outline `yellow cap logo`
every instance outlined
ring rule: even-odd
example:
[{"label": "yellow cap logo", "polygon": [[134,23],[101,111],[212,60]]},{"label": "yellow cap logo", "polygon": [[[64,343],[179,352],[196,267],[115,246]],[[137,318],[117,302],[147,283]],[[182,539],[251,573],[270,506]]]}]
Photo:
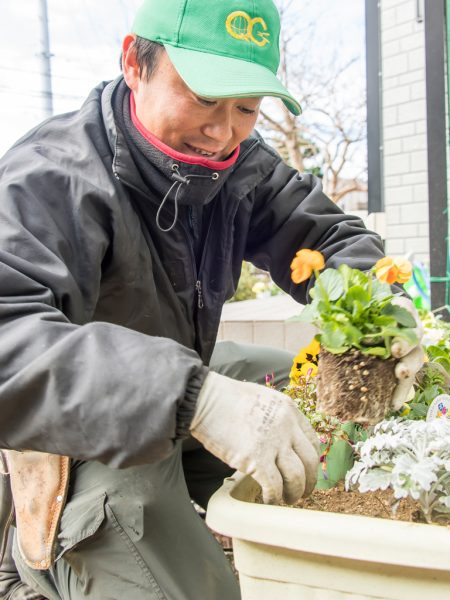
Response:
[{"label": "yellow cap logo", "polygon": [[[229,15],[226,21],[226,28],[229,35],[236,39],[256,44],[258,46],[262,47],[269,43],[270,43],[269,39],[270,33],[266,31],[268,28],[264,20],[260,17],[251,18],[245,11],[235,11]],[[257,31],[254,32],[254,29],[259,26]]]}]

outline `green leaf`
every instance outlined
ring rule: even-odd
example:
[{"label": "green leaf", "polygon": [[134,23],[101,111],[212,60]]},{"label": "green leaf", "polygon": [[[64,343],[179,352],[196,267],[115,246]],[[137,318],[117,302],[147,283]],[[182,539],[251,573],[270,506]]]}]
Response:
[{"label": "green leaf", "polygon": [[349,315],[351,314],[341,303],[341,299],[338,299],[335,303],[331,304],[329,308],[333,312],[337,312]]},{"label": "green leaf", "polygon": [[388,356],[386,348],[382,347],[369,347],[367,348],[362,348],[361,350],[364,354],[382,357],[387,358]]},{"label": "green leaf", "polygon": [[378,316],[373,318],[373,324],[381,327],[385,326],[389,326],[395,324],[394,319],[391,317],[381,315],[383,316]]},{"label": "green leaf", "polygon": [[426,403],[429,404],[439,395],[439,386],[435,385],[433,385],[423,391],[423,398]]},{"label": "green leaf", "polygon": [[406,340],[410,345],[415,345],[419,342],[418,337],[414,329],[403,328],[399,328],[390,326],[391,327],[383,327],[381,330],[381,334],[384,338],[388,336],[392,338],[402,338]]},{"label": "green leaf", "polygon": [[310,294],[312,298],[317,301],[323,301],[328,303],[329,301],[328,295],[325,289],[320,286],[318,282],[318,277],[314,286],[310,291]]},{"label": "green leaf", "polygon": [[368,291],[363,288],[363,287],[359,285],[355,285],[350,287],[346,295],[346,302],[348,306],[354,303],[352,302],[358,301],[362,306],[366,306],[369,302],[370,298]]},{"label": "green leaf", "polygon": [[329,312],[330,306],[328,302],[324,300],[318,300],[317,302],[317,306],[318,312],[322,315]]},{"label": "green leaf", "polygon": [[438,363],[439,364],[450,374],[450,360],[447,358],[443,358],[437,357],[434,362]]},{"label": "green leaf", "polygon": [[321,336],[321,343],[325,348],[331,352],[337,349],[340,349],[346,345],[346,336],[343,330],[339,328],[338,324],[332,323],[327,323],[324,327]]},{"label": "green leaf", "polygon": [[389,284],[382,283],[377,279],[372,280],[372,298],[378,301],[385,298],[392,297],[392,292]]},{"label": "green leaf", "polygon": [[330,315],[334,321],[343,325],[343,324],[347,324],[349,320],[347,315],[343,313],[339,312],[335,312],[334,314]]},{"label": "green leaf", "polygon": [[351,284],[354,285],[359,285],[365,288],[367,288],[367,287],[369,280],[369,276],[357,269],[352,269],[351,280]]},{"label": "green leaf", "polygon": [[431,359],[436,359],[437,357],[448,358],[448,351],[444,350],[444,349],[437,346],[431,345],[433,346],[428,346],[427,351],[428,354]]},{"label": "green leaf", "polygon": [[364,306],[357,300],[355,300],[353,304],[353,308],[352,315],[354,319],[355,319],[359,318],[364,311]]},{"label": "green leaf", "polygon": [[414,318],[410,312],[404,308],[390,303],[385,306],[382,311],[382,314],[394,317],[398,323],[404,326],[404,327],[413,328],[417,326],[417,324]]},{"label": "green leaf", "polygon": [[401,328],[399,331],[398,336],[403,338],[407,340],[411,345],[415,345],[418,344],[419,340],[418,336],[415,329]]},{"label": "green leaf", "polygon": [[346,352],[350,349],[350,346],[341,346],[343,347],[327,348],[327,349],[330,353],[335,354],[342,354]]},{"label": "green leaf", "polygon": [[350,324],[348,324],[345,328],[346,335],[347,339],[353,347],[354,346],[359,347],[362,339],[363,337],[363,333],[356,327]]},{"label": "green leaf", "polygon": [[301,322],[305,322],[312,323],[317,320],[319,316],[316,305],[313,303],[306,305],[296,319]]},{"label": "green leaf", "polygon": [[338,270],[341,275],[343,279],[344,287],[347,290],[350,286],[350,282],[353,270],[349,266],[345,264],[341,264],[338,268]]},{"label": "green leaf", "polygon": [[411,412],[408,414],[408,418],[417,417],[422,418],[426,417],[428,410],[428,406],[422,403],[415,403],[411,402],[410,404],[411,408]]},{"label": "green leaf", "polygon": [[319,293],[323,294],[324,289],[330,301],[334,301],[338,299],[343,294],[344,290],[344,284],[343,279],[341,275],[336,269],[328,268],[318,277],[318,281],[316,282],[315,287],[318,290],[322,290]]},{"label": "green leaf", "polygon": [[378,333],[373,333],[371,334],[367,334],[363,337],[362,342],[365,345],[369,346],[373,346],[381,343],[384,342],[384,338]]},{"label": "green leaf", "polygon": [[382,327],[380,332],[383,337],[387,336],[394,337],[400,336],[402,334],[402,330],[400,328],[393,326],[388,326],[386,327]]}]

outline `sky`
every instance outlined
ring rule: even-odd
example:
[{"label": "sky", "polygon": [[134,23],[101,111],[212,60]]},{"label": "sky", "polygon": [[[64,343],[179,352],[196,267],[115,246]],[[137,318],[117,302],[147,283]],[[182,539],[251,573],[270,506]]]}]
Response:
[{"label": "sky", "polygon": [[[118,64],[122,37],[129,31],[135,12],[142,0],[48,0],[54,114],[75,110],[81,105],[91,89],[101,81],[115,78],[120,73]],[[2,15],[0,22],[0,156],[22,135],[43,120],[45,115],[42,95],[41,30],[40,12],[41,0],[0,0]],[[326,64],[326,55],[337,53],[344,60],[356,59],[351,78],[363,80],[365,75],[364,40],[364,0],[293,0],[299,22],[314,23],[310,52],[313,59]]]}]

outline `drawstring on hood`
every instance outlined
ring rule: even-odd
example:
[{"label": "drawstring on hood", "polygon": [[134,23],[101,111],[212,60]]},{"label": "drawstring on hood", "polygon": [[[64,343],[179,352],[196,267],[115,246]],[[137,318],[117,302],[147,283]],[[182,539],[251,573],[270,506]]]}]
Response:
[{"label": "drawstring on hood", "polygon": [[[179,169],[179,164],[174,163],[170,166],[173,172],[171,178],[175,180],[174,182],[165,195],[158,209],[156,216],[156,223],[159,229],[163,232],[169,232],[175,226],[178,216],[178,196],[183,185],[188,186],[193,178],[211,179],[213,181],[217,181],[220,177],[219,173],[215,172],[211,175],[206,175],[192,174],[184,176],[181,175]],[[160,215],[163,208],[171,193],[176,188],[174,200],[174,217],[171,225],[167,228],[163,228],[160,223]]]},{"label": "drawstring on hood", "polygon": [[[205,158],[186,155],[168,147],[144,127],[137,117],[133,95],[122,78],[115,89],[112,103],[117,125],[123,133],[133,160],[133,169],[137,169],[137,173],[127,169],[124,173],[127,180],[144,192],[147,187],[149,201],[158,202],[156,221],[158,228],[163,232],[170,232],[175,226],[179,216],[179,205],[188,205],[191,210],[201,211],[219,192],[233,170],[240,151],[239,146],[225,161],[212,161]],[[174,205],[172,214],[169,200],[173,200]],[[119,144],[115,151],[121,156]],[[159,196],[162,200],[158,201]]]}]

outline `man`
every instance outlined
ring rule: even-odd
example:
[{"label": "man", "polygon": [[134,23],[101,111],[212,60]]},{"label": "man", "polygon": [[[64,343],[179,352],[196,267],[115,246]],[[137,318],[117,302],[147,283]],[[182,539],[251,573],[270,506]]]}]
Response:
[{"label": "man", "polygon": [[[14,576],[10,540],[7,566],[10,598],[94,599],[235,600],[240,591],[221,551],[192,508],[190,497],[205,507],[211,494],[235,468],[252,474],[262,487],[264,502],[292,501],[314,489],[318,460],[318,441],[307,421],[285,395],[249,381],[263,381],[264,366],[257,350],[215,343],[222,305],[234,292],[243,258],[270,272],[277,283],[301,303],[307,300],[307,286],[291,283],[289,263],[300,246],[321,250],[329,267],[344,263],[368,270],[383,254],[380,240],[357,219],[343,214],[321,191],[319,180],[291,170],[254,130],[262,96],[278,96],[295,115],[301,111],[297,102],[277,79],[279,18],[272,0],[250,3],[246,0],[145,0],[123,45],[122,78],[94,89],[80,111],[48,120],[19,141],[1,161],[0,238],[2,353],[0,381],[0,447],[7,448],[17,527],[12,555],[22,580]],[[273,353],[268,366],[285,379],[290,366],[288,353]]]}]

